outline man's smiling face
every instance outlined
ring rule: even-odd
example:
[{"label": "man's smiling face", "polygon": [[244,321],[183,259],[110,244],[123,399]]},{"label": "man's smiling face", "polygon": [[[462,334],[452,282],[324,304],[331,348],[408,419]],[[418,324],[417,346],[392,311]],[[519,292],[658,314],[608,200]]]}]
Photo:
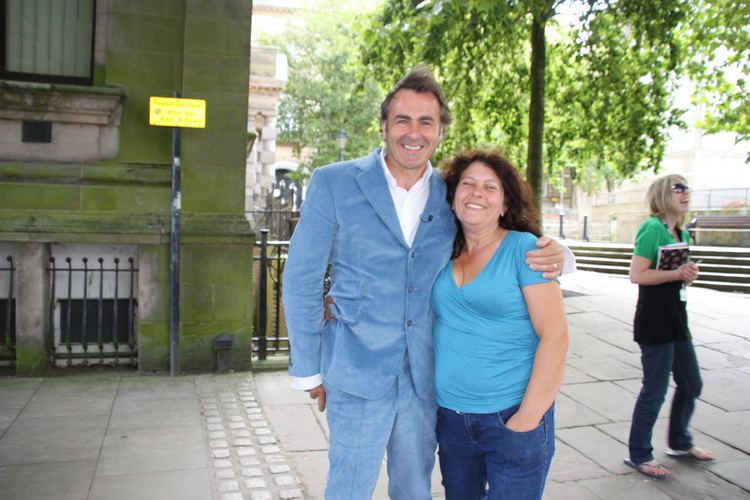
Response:
[{"label": "man's smiling face", "polygon": [[394,176],[399,177],[399,173],[410,175],[420,173],[434,153],[442,138],[443,127],[440,122],[440,107],[438,99],[430,92],[418,93],[409,89],[402,89],[397,92],[390,103],[387,121],[380,122],[386,144],[386,161]]}]

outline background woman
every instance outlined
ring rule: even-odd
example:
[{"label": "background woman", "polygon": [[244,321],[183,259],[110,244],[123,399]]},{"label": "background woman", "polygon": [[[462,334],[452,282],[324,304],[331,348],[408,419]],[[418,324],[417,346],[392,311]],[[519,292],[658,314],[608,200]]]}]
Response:
[{"label": "background woman", "polygon": [[450,203],[460,224],[454,247],[453,259],[439,275],[433,286],[432,301],[435,313],[436,388],[438,405],[437,432],[440,465],[447,499],[468,500],[482,498],[485,493],[489,499],[533,499],[541,497],[554,449],[553,403],[562,382],[568,335],[561,290],[557,282],[543,278],[541,273],[530,271],[524,263],[525,253],[533,248],[539,235],[538,214],[532,202],[531,192],[509,160],[492,151],[469,151],[457,156],[443,165]]},{"label": "background woman", "polygon": [[669,470],[654,460],[651,442],[653,428],[667,391],[671,371],[676,385],[670,416],[667,455],[688,457],[699,460],[712,460],[714,456],[711,452],[693,446],[691,435],[687,428],[702,386],[698,365],[688,326],[684,285],[690,285],[698,276],[698,266],[692,262],[686,262],[673,270],[660,270],[656,268],[659,247],[680,242],[688,243],[688,233],[682,226],[689,207],[689,190],[686,179],[678,175],[668,175],[655,180],[646,193],[652,216],[641,225],[637,234],[630,269],[630,281],[640,286],[634,324],[634,340],[640,344],[643,373],[643,384],[634,409],[629,439],[629,457],[624,462],[646,476],[662,478],[670,474]]}]

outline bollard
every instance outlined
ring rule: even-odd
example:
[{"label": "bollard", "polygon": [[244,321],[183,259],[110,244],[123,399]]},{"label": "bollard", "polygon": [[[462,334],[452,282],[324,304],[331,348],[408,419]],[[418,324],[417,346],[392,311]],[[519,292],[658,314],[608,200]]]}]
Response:
[{"label": "bollard", "polygon": [[587,242],[589,241],[588,232],[588,224],[589,216],[585,214],[583,224],[583,240]]},{"label": "bollard", "polygon": [[233,340],[231,336],[227,334],[219,334],[214,341],[214,349],[216,353],[216,373],[229,373],[231,370],[231,352],[233,345]]},{"label": "bollard", "polygon": [[565,239],[564,230],[563,231],[564,225],[564,212],[561,211],[559,215],[559,238],[561,239]]},{"label": "bollard", "polygon": [[267,282],[268,278],[267,274],[268,262],[268,243],[269,229],[261,229],[261,244],[260,267],[259,271],[260,275],[259,279],[260,287],[259,291],[258,322],[259,332],[258,339],[258,360],[265,360],[267,357]]}]

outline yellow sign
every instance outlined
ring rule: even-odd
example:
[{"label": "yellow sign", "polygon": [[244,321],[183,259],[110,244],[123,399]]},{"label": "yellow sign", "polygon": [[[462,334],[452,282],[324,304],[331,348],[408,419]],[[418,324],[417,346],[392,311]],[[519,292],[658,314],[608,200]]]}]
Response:
[{"label": "yellow sign", "polygon": [[160,97],[151,96],[150,101],[149,124],[153,126],[187,127],[192,128],[205,128],[206,116],[206,101],[199,99],[192,99]]}]

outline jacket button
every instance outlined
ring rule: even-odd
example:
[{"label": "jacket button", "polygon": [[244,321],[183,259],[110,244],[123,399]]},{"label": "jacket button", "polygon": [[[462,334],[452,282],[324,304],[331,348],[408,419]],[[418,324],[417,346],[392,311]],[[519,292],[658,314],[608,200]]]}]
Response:
[{"label": "jacket button", "polygon": [[407,324],[407,327],[411,327],[413,324],[412,320],[408,320],[406,324]]},{"label": "jacket button", "polygon": [[414,293],[415,289],[415,287],[411,286],[413,287],[409,287],[408,291],[410,292],[408,293]]}]

